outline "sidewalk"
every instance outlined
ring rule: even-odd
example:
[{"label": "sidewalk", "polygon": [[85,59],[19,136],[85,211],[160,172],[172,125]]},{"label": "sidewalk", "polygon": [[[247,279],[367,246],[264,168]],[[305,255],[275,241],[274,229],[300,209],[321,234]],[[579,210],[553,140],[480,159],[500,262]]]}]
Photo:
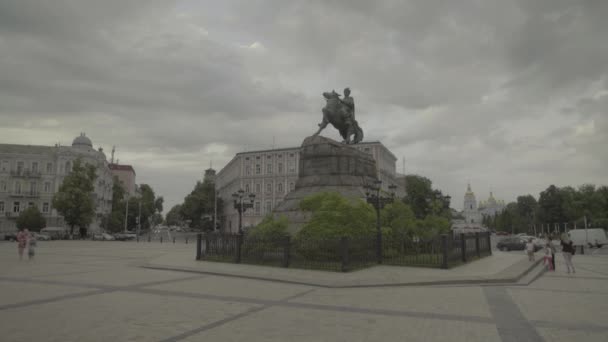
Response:
[{"label": "sidewalk", "polygon": [[381,265],[346,273],[273,267],[244,264],[235,264],[194,260],[193,251],[186,251],[182,250],[169,253],[139,265],[145,268],[179,271],[271,281],[334,288],[372,287],[393,286],[471,284],[498,283],[515,283],[541,261],[538,253],[536,262],[530,262],[523,253],[495,251],[493,255],[470,263],[447,270],[417,267],[385,266]]}]

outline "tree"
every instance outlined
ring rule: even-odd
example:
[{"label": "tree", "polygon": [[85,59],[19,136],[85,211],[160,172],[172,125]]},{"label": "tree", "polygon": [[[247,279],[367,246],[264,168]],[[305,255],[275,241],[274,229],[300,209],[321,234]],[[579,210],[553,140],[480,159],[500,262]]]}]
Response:
[{"label": "tree", "polygon": [[39,232],[40,230],[46,226],[46,221],[44,217],[36,206],[32,206],[21,212],[16,221],[17,228],[22,229],[27,229],[31,231]]},{"label": "tree", "polygon": [[540,193],[538,204],[539,204],[539,215],[542,222],[550,223],[554,223],[565,222],[565,217],[563,213],[563,207],[562,209],[563,199],[562,194],[559,189],[554,185],[550,185],[546,190]]},{"label": "tree", "polygon": [[381,222],[383,227],[387,227],[389,229],[389,233],[394,236],[403,237],[413,237],[417,231],[417,220],[411,208],[401,201],[396,201],[385,206],[381,213]]},{"label": "tree", "polygon": [[287,217],[283,216],[276,218],[272,215],[267,215],[256,227],[250,228],[247,232],[247,239],[255,239],[262,240],[267,239],[274,240],[287,237],[289,235],[288,231],[287,233],[288,221]]},{"label": "tree", "polygon": [[126,192],[121,182],[117,176],[114,176],[113,179],[112,208],[111,213],[108,214],[104,220],[103,228],[111,232],[119,232],[124,230],[124,219],[126,206],[125,197]]},{"label": "tree", "polygon": [[406,175],[406,197],[404,202],[409,205],[415,214],[416,218],[421,219],[427,216],[431,210],[431,200],[434,196],[433,193],[431,180],[425,177],[417,175]]},{"label": "tree", "polygon": [[94,202],[92,197],[94,189],[94,182],[97,177],[95,171],[95,167],[88,164],[83,165],[81,159],[75,159],[72,170],[64,179],[58,191],[54,196],[52,202],[53,207],[63,216],[66,222],[70,227],[70,233],[72,236],[74,227],[79,226],[81,235],[86,235],[86,231],[94,216]]},{"label": "tree", "polygon": [[321,192],[309,196],[303,199],[300,203],[300,209],[311,212],[312,216],[309,222],[300,230],[296,236],[297,239],[338,239],[342,237],[367,237],[375,235],[375,219],[376,215],[372,206],[364,202],[360,199],[352,200],[344,197],[338,193],[334,192]]},{"label": "tree", "polygon": [[172,207],[166,215],[165,220],[165,224],[168,226],[177,226],[181,225],[182,221],[181,214],[181,206],[182,205],[178,204]]},{"label": "tree", "polygon": [[[213,230],[213,217],[215,209],[215,195],[216,197],[215,185],[212,181],[206,180],[203,182],[197,182],[192,192],[185,198],[180,210],[181,217],[185,220],[190,220],[190,227],[205,230]],[[222,207],[220,198],[218,198],[217,210],[221,210]],[[218,211],[218,216],[222,216],[221,215]]]}]

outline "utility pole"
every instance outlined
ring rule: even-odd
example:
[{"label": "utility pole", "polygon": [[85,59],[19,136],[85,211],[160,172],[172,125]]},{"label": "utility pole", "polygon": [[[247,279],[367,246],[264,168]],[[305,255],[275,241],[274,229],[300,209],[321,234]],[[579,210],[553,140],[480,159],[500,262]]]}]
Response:
[{"label": "utility pole", "polygon": [[585,214],[584,219],[585,230],[586,240],[586,246],[588,243],[588,232],[587,227],[588,229],[587,218]]},{"label": "utility pole", "polygon": [[217,229],[217,203],[218,191],[214,190],[214,212],[213,227],[214,233]]},{"label": "utility pole", "polygon": [[141,227],[141,198],[138,202],[138,216],[137,225],[138,223],[137,230],[137,235],[139,238]]},{"label": "utility pole", "polygon": [[124,229],[125,234],[127,231],[128,216],[129,206],[129,197],[127,194],[126,205],[125,218]]}]

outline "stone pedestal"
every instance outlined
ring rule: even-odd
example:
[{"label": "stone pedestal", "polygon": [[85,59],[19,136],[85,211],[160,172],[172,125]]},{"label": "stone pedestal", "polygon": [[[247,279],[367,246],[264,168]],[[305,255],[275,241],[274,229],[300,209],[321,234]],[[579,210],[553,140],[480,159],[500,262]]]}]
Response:
[{"label": "stone pedestal", "polygon": [[284,200],[273,211],[275,216],[284,215],[289,219],[289,232],[296,232],[310,220],[310,213],[301,211],[298,205],[302,199],[312,194],[320,192],[337,192],[348,198],[365,198],[364,184],[369,184],[376,180],[376,164],[372,156],[361,151],[349,145],[342,144],[331,139],[319,136],[310,136],[303,141],[300,153],[299,172],[299,177],[294,190],[287,194]]}]

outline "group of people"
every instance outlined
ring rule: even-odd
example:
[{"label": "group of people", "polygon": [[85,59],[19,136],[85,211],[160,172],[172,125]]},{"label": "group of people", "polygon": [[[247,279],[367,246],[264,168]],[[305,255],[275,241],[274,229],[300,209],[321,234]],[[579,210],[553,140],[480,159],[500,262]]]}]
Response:
[{"label": "group of people", "polygon": [[23,255],[26,248],[28,252],[28,259],[31,260],[35,257],[35,249],[37,244],[35,235],[31,233],[28,229],[21,229],[17,234],[16,238],[18,247],[19,259],[23,261]]},{"label": "group of people", "polygon": [[[571,259],[575,253],[575,249],[573,242],[568,234],[561,235],[561,242],[562,252],[568,273],[575,273],[575,269]],[[544,259],[543,261],[546,268],[551,271],[555,271],[555,258],[556,248],[552,241],[551,237],[547,237],[544,248]],[[526,244],[526,249],[530,261],[535,261],[535,246],[531,237]]]}]

